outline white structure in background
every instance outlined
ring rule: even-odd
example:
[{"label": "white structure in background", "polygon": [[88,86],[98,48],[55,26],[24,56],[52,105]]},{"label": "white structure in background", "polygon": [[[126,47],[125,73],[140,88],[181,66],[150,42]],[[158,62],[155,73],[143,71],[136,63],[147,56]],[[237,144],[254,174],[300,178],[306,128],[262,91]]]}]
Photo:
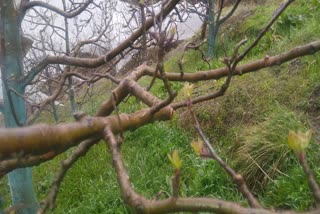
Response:
[{"label": "white structure in background", "polygon": [[[183,22],[177,22],[177,31],[179,35],[179,39],[182,40],[187,39],[193,36],[200,28],[202,24],[202,21],[197,14],[190,14],[188,18]],[[120,0],[120,2],[124,2],[124,4],[128,4],[134,6],[134,7],[139,6],[139,0]],[[150,3],[154,2],[153,6],[156,13],[159,12],[160,8],[159,5],[159,0],[145,0],[148,1]],[[123,4],[118,4],[119,7],[123,7]],[[185,7],[187,7],[188,3],[185,3]]]}]

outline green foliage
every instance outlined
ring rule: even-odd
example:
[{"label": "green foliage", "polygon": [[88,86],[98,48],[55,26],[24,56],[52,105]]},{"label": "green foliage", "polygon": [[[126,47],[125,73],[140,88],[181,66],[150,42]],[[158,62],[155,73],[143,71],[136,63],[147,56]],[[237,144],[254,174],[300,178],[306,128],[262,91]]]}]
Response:
[{"label": "green foliage", "polygon": [[291,164],[295,163],[296,158],[291,151],[288,145],[288,134],[290,130],[301,130],[305,131],[306,127],[293,112],[283,107],[277,106],[270,115],[265,118],[265,121],[255,126],[249,127],[241,133],[242,137],[241,143],[238,148],[235,155],[235,160],[239,171],[246,179],[248,185],[255,190],[263,190],[269,182],[276,178],[276,176],[285,171]]},{"label": "green foliage", "polygon": [[123,146],[123,154],[128,164],[130,175],[135,187],[139,192],[143,192],[148,197],[153,197],[161,190],[165,192],[165,196],[171,193],[171,177],[173,174],[173,170],[166,154],[171,154],[175,149],[179,151],[179,155],[183,163],[181,170],[181,188],[180,192],[181,196],[202,196],[209,195],[224,199],[239,201],[241,200],[240,194],[236,190],[231,180],[219,165],[212,161],[205,161],[199,158],[194,153],[191,147],[191,137],[181,129],[169,125],[165,123],[155,123],[140,128],[134,132],[126,134],[126,142]]},{"label": "green foliage", "polygon": [[[110,155],[102,142],[90,150],[85,157],[81,158],[69,171],[62,184],[57,199],[57,207],[53,213],[80,213],[111,213],[118,212],[125,213],[127,209],[121,199],[118,188],[114,171],[110,159]],[[58,168],[60,161],[67,157],[67,153],[53,161],[43,164],[39,167],[34,168],[34,182],[38,184],[37,188],[37,192],[40,199],[44,198],[48,191],[51,183],[54,177],[54,171]],[[69,155],[72,151],[68,151]]]},{"label": "green foliage", "polygon": [[267,7],[265,5],[259,6],[256,9],[254,15],[249,18],[241,27],[241,32],[244,33],[249,36],[253,36],[258,35],[258,34],[264,27],[269,21],[272,14],[276,7],[276,5],[272,4]]},{"label": "green foliage", "polygon": [[[265,192],[261,198],[263,203],[268,207],[273,207],[279,209],[293,209],[299,211],[307,210],[309,208],[314,205],[314,201],[307,182],[306,177],[301,167],[297,165],[289,170],[286,174],[281,174],[275,181],[270,183]],[[320,181],[320,172],[319,168],[315,168],[315,175]]]},{"label": "green foliage", "polygon": [[[187,188],[186,192],[188,193],[187,195],[196,197],[205,196],[209,196],[221,199],[245,203],[241,195],[237,190],[235,186],[230,178],[222,168],[219,164],[211,160],[205,160],[198,158],[200,157],[195,158],[191,156],[192,162],[191,166],[188,170],[189,174],[184,177],[185,182]],[[192,173],[194,175],[191,177]]]},{"label": "green foliage", "polygon": [[309,4],[310,4],[312,9],[316,10],[320,8],[320,1],[318,0],[309,0]]},{"label": "green foliage", "polygon": [[[279,18],[267,33],[265,37],[261,39],[260,43],[253,50],[250,54],[251,57],[256,56],[260,57],[271,51],[281,51],[288,48],[288,44],[295,46],[298,44],[302,44],[316,39],[320,29],[317,26],[319,22],[320,10],[315,9],[315,4],[310,1],[299,1],[301,2],[296,2],[285,11]],[[249,39],[248,45],[253,39],[266,25],[274,12],[278,6],[278,4],[271,3],[268,7],[262,6],[257,7],[255,14],[248,19],[241,27],[241,33],[247,35]]]},{"label": "green foliage", "polygon": [[186,151],[188,154],[188,149],[180,146],[187,145],[190,140],[190,138],[181,130],[171,127],[164,123],[155,123],[139,128],[134,132],[126,133],[126,142],[123,146],[123,155],[127,164],[128,162],[128,170],[135,187],[139,192],[143,192],[148,197],[154,197],[161,189],[169,195],[171,191],[170,182],[167,181],[173,174],[173,169],[167,157],[167,154],[171,154],[176,149],[179,153],[180,158],[183,162],[183,170],[185,163],[184,159]]}]

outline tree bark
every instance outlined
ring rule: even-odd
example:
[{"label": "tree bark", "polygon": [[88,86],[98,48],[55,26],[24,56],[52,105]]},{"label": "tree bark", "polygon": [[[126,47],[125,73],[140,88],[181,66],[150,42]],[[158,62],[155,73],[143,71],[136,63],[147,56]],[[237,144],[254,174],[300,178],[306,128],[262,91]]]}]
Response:
[{"label": "tree bark", "polygon": [[208,17],[209,25],[208,42],[208,56],[209,58],[213,56],[215,40],[215,22],[214,5],[214,0],[209,0],[209,19]]},{"label": "tree bark", "polygon": [[[3,109],[6,127],[13,127],[24,126],[26,121],[26,108],[23,96],[25,92],[25,89],[19,81],[19,78],[23,75],[22,52],[21,39],[20,24],[18,14],[14,6],[13,1],[9,0],[1,1],[0,35],[1,37],[1,49],[0,51],[2,87],[3,99]],[[35,194],[33,189],[31,168],[24,168],[22,169],[15,170],[8,174],[9,183],[13,204],[21,204],[24,208],[17,212],[20,214],[32,214],[36,212],[38,206]]]}]

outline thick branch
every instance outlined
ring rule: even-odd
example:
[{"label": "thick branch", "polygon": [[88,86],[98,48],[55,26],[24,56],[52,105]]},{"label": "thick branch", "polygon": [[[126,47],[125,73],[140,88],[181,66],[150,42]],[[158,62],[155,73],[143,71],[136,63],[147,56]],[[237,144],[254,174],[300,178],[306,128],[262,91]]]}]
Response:
[{"label": "thick branch", "polygon": [[84,121],[68,124],[62,124],[53,126],[47,125],[37,125],[23,128],[5,129],[0,129],[0,159],[8,158],[9,156],[18,158],[27,154],[36,155],[40,155],[52,151],[57,151],[65,149],[74,145],[81,141],[93,136],[99,136],[105,124],[104,120],[101,118],[87,118],[83,120]]},{"label": "thick branch", "polygon": [[18,167],[24,168],[22,167],[28,167],[35,166],[43,162],[49,161],[50,160],[57,156],[57,154],[59,154],[62,152],[49,152],[47,153],[42,155],[36,156],[31,156],[19,158],[15,158],[7,160],[1,161],[0,164],[0,179],[6,174],[15,169]]},{"label": "thick branch", "polygon": [[[123,80],[120,83],[112,92],[115,95],[114,100],[111,98],[102,103],[101,107],[97,110],[96,116],[106,116],[110,114],[114,110],[113,107],[113,101],[118,105],[130,92],[130,91],[127,87],[129,83],[127,82],[132,80],[136,81],[140,79],[145,73],[147,71],[151,72],[154,69],[150,67],[143,64],[133,71]],[[136,89],[132,89],[131,92],[134,95],[138,98],[138,91],[136,94]],[[146,105],[150,106],[147,102]],[[143,99],[141,99],[144,103]],[[140,95],[143,96],[145,95]]]},{"label": "thick branch", "polygon": [[[185,211],[186,212],[207,212],[227,214],[247,214],[251,213],[258,214],[293,214],[298,213],[293,211],[281,212],[277,212],[264,209],[245,208],[236,203],[221,200],[212,198],[177,198],[176,200],[172,199],[167,199],[158,201],[152,200],[147,200],[144,214],[145,213],[164,213],[181,212]],[[320,208],[316,210],[303,213],[305,214],[317,214],[320,210]]]},{"label": "thick branch", "polygon": [[[240,75],[252,72],[257,71],[264,68],[282,64],[289,61],[303,56],[315,54],[316,52],[320,51],[320,39],[319,41],[315,41],[305,45],[296,47],[288,51],[278,55],[272,57],[270,56],[265,56],[265,58],[260,60],[242,65],[237,66],[233,75]],[[171,81],[185,81],[194,82],[198,81],[205,80],[219,79],[223,77],[228,76],[229,71],[227,67],[217,69],[208,71],[200,71],[196,73],[184,73],[182,76],[181,73],[176,73],[170,72],[166,73],[167,79]],[[151,76],[155,75],[153,70],[149,69],[144,72],[148,75]],[[160,78],[160,74],[157,74],[157,77]]]},{"label": "thick branch", "polygon": [[[237,67],[235,74],[240,75],[240,74],[255,71],[273,65],[278,65],[282,63],[298,57],[314,53],[320,50],[320,41],[316,41],[303,46],[297,47],[285,53],[272,57],[264,57],[266,58],[258,61]],[[20,148],[20,144],[18,142],[19,136],[26,136],[22,138],[25,140],[27,136],[32,136],[29,140],[40,143],[40,147],[48,144],[39,142],[48,142],[44,134],[38,137],[38,128],[29,127],[28,131],[18,130],[12,130],[8,131],[4,130],[0,131],[3,133],[0,137],[0,150],[2,154],[9,154],[13,152],[18,153],[22,151],[26,154],[25,148]],[[195,81],[211,79],[217,79],[229,74],[227,68],[222,68],[206,72],[201,72],[193,74],[185,74],[182,78],[180,74],[170,73],[165,74],[169,80],[177,81],[180,80]],[[41,130],[47,130],[44,132],[50,134],[47,136],[56,136],[49,139],[51,140],[56,139],[55,143],[61,146],[61,141],[57,141],[57,136],[55,132],[59,130],[64,131],[64,128],[54,127],[52,132],[48,126],[37,126]],[[139,79],[141,76],[146,74],[153,75],[152,71],[146,66],[142,66],[138,72],[133,72],[131,79]],[[98,115],[105,115],[113,109],[111,104],[107,103],[98,111]],[[78,142],[69,142],[68,148],[78,143],[81,139],[85,139],[95,134],[92,130],[86,136],[83,131],[80,137],[77,137]],[[51,151],[56,148],[53,141],[52,144],[52,148],[48,148],[44,151],[38,152],[41,154]],[[122,95],[117,97],[120,100],[124,98],[129,92],[129,90],[123,90],[127,92]],[[30,144],[29,153],[35,151],[37,147],[32,148],[33,143]],[[127,87],[120,87],[121,82],[117,90],[120,92]],[[2,149],[2,147],[6,148],[7,147],[11,149],[5,152]],[[86,130],[86,128],[80,125],[81,126],[77,128]],[[17,143],[8,143],[13,140]],[[74,133],[76,133],[78,129],[74,129]],[[16,133],[22,133],[17,136]],[[72,128],[72,124],[69,126]],[[105,108],[107,106],[110,108]],[[107,112],[104,110],[107,109]],[[69,127],[67,124],[66,127]]]},{"label": "thick branch", "polygon": [[121,120],[121,127],[119,127],[118,118],[117,116],[101,117],[88,117],[81,120],[81,121],[68,124],[50,125],[37,125],[23,128],[7,129],[0,129],[0,159],[8,158],[13,155],[16,157],[23,156],[27,154],[34,155],[40,155],[52,151],[63,151],[77,144],[81,141],[93,137],[98,138],[106,125],[110,126],[115,133],[117,133],[121,130],[131,130],[156,120],[168,120],[172,117],[173,111],[169,106],[156,113],[155,115],[151,114],[149,109],[144,110],[131,114],[123,114],[119,115]]}]

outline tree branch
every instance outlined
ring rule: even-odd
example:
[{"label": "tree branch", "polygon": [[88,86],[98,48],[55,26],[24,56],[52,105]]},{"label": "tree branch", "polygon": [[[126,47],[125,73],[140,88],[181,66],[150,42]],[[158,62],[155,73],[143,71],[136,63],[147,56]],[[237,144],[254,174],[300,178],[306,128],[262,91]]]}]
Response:
[{"label": "tree branch", "polygon": [[144,30],[148,30],[152,27],[154,23],[159,21],[162,17],[166,17],[174,8],[179,1],[180,0],[170,0],[165,4],[163,11],[158,13],[155,17],[150,18],[145,21],[145,26],[142,26],[137,30],[128,38],[121,43],[115,48],[107,53],[107,54],[94,59],[90,58],[81,58],[65,56],[46,56],[39,64],[34,67],[28,75],[24,78],[23,83],[26,86],[30,84],[36,75],[44,69],[47,65],[52,64],[59,64],[75,66],[82,67],[93,68],[98,67],[110,61],[117,56],[124,50],[132,45],[134,41],[135,41],[143,34]]},{"label": "tree branch", "polygon": [[243,177],[235,171],[217,154],[215,150],[211,145],[207,138],[203,132],[197,118],[192,110],[191,105],[190,103],[189,109],[191,113],[193,119],[195,123],[195,127],[198,133],[204,142],[207,149],[208,149],[209,153],[209,157],[217,161],[220,165],[229,175],[237,186],[239,190],[249,203],[250,206],[254,208],[262,208],[262,207],[258,201],[253,195],[252,193],[247,186],[245,182]]},{"label": "tree branch", "polygon": [[96,144],[99,140],[93,138],[85,141],[80,144],[72,153],[68,158],[62,161],[59,169],[56,173],[54,179],[54,180],[48,193],[46,197],[41,203],[41,205],[37,213],[38,214],[46,213],[45,212],[48,208],[53,209],[55,205],[55,201],[60,188],[60,186],[67,172],[79,158],[83,156],[88,152],[92,145]]},{"label": "tree branch", "polygon": [[[106,124],[112,128],[113,132],[117,133],[121,130],[130,130],[135,129],[147,123],[157,120],[169,120],[172,116],[173,110],[169,107],[163,109],[155,114],[151,114],[149,109],[142,110],[131,114],[123,114],[119,115],[122,122],[122,127],[119,127],[117,120],[117,116],[101,117],[84,117],[81,121],[68,124],[50,125],[37,125],[23,128],[5,129],[0,129],[0,159],[10,158],[11,156],[18,157],[26,155],[40,155],[52,151],[63,151],[77,144],[81,141],[92,137],[99,138]],[[52,136],[49,138],[46,136]]]},{"label": "tree branch", "polygon": [[309,166],[306,158],[304,153],[302,154],[303,158],[299,158],[299,161],[303,169],[305,174],[306,174],[308,183],[314,198],[318,206],[320,206],[320,189]]},{"label": "tree branch", "polygon": [[218,19],[218,23],[216,24],[220,25],[232,16],[236,9],[237,9],[239,4],[240,4],[241,0],[237,0],[237,1],[233,6],[233,7],[228,14],[223,17],[222,19]]},{"label": "tree branch", "polygon": [[[289,61],[300,57],[314,54],[320,50],[320,40],[318,40],[305,45],[296,47],[288,51],[275,56],[266,56],[262,59],[242,65],[240,65],[235,68],[234,75],[240,75],[252,72],[257,71],[264,68],[282,64]],[[167,72],[166,75],[167,79],[171,81],[185,81],[194,82],[204,80],[221,79],[229,74],[228,68],[225,67],[217,69],[208,71],[200,71],[196,73],[184,73],[182,76],[181,73],[175,72]],[[154,76],[154,69],[151,68],[145,71],[145,75]],[[155,75],[160,78],[159,74]]]},{"label": "tree branch", "polygon": [[241,55],[236,58],[236,63],[233,65],[235,66],[243,59],[258,43],[261,39],[271,27],[273,24],[280,16],[286,9],[294,0],[287,0],[287,2],[281,4],[281,5],[278,9],[274,14],[272,18],[265,28],[261,31],[254,41]]},{"label": "tree branch", "polygon": [[[263,214],[279,213],[284,214],[292,214],[297,213],[292,211],[282,212],[276,212],[263,209],[249,208],[245,208],[236,203],[217,199],[204,197],[205,198],[179,198],[181,197],[174,198],[170,198],[162,200],[150,200],[139,194],[135,192],[133,188],[128,174],[124,164],[121,157],[120,149],[119,144],[116,139],[110,127],[106,127],[104,134],[104,139],[110,150],[112,156],[113,166],[117,175],[117,180],[120,187],[121,195],[124,202],[131,206],[137,213],[161,213],[184,212],[206,212],[223,213],[246,214],[248,213]],[[320,208],[310,212],[306,212],[303,214],[315,214],[319,212]]]},{"label": "tree branch", "polygon": [[[235,70],[234,75],[240,75],[244,73],[252,72],[267,67],[274,65],[278,65],[289,60],[306,55],[313,54],[320,50],[320,41],[316,41],[303,46],[297,47],[285,53],[272,57],[266,57],[255,62],[239,66]],[[46,139],[45,135],[38,136],[38,128],[29,127],[29,128],[6,130],[0,130],[0,133],[4,133],[0,137],[0,150],[2,154],[9,154],[13,152],[26,152],[24,148],[20,148],[19,140],[19,136],[24,136],[23,139],[27,146],[29,142],[35,142],[35,144],[39,144],[40,148],[47,145],[48,139]],[[53,137],[48,140],[52,142],[51,147],[40,153],[43,153],[51,151],[58,145],[62,146],[61,141],[57,140],[57,136],[55,132],[60,133],[62,138],[67,132],[64,133],[64,130],[73,130],[74,136],[73,140],[77,139],[77,142],[73,142],[67,141],[68,146],[74,145],[80,141],[93,135],[96,131],[91,130],[83,124],[76,123],[74,124],[49,127],[51,126],[36,126],[41,130]],[[223,68],[204,72],[200,72],[192,74],[186,74],[182,76],[178,73],[166,73],[166,77],[171,81],[194,81],[214,79],[218,79],[228,75],[228,68]],[[154,75],[154,69],[144,65],[130,75],[130,78],[137,79],[144,75]],[[124,81],[122,81],[115,90],[116,92],[116,102],[120,102],[129,92],[124,83]],[[96,115],[106,115],[113,110],[112,103],[110,100],[104,103]],[[211,95],[201,96],[192,100],[195,103],[210,99],[216,95]],[[103,121],[96,118],[92,119],[97,122],[100,132],[103,125]],[[183,103],[173,104],[170,106],[176,109],[183,106],[187,106]],[[36,149],[32,148],[33,143],[29,145],[29,153]],[[79,133],[76,131],[82,129],[88,132],[81,132],[79,136],[75,136]],[[6,152],[2,152],[2,147],[11,150],[6,150]],[[16,143],[8,143],[13,140]],[[133,114],[132,118],[136,118]],[[50,131],[51,127],[54,131]],[[15,134],[17,133],[22,133],[19,135]]]},{"label": "tree branch", "polygon": [[1,161],[0,164],[0,179],[5,175],[11,171],[17,168],[21,168],[35,166],[40,164],[40,163],[48,161],[52,159],[58,155],[56,154],[60,154],[62,152],[49,152],[47,153],[42,155],[36,156],[30,156],[18,158],[15,158]]},{"label": "tree branch", "polygon": [[83,12],[93,1],[94,0],[87,0],[83,5],[76,10],[72,12],[67,12],[56,7],[50,4],[40,1],[32,1],[25,4],[23,6],[21,10],[23,15],[29,9],[35,7],[42,7],[52,11],[66,18],[72,18],[77,16]]}]

